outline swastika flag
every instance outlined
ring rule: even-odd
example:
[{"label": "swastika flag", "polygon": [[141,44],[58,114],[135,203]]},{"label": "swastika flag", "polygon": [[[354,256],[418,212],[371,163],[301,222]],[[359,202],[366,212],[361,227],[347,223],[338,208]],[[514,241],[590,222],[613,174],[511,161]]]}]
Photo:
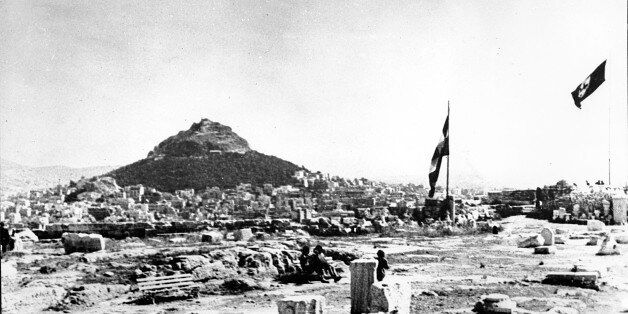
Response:
[{"label": "swastika flag", "polygon": [[605,71],[606,59],[580,84],[578,86],[571,94],[576,106],[581,109],[581,102],[594,92],[605,80]]}]

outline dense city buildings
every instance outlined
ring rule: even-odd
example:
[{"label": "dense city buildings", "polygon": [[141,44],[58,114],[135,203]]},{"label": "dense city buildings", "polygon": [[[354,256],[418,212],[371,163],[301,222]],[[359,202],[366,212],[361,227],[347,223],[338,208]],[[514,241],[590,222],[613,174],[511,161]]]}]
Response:
[{"label": "dense city buildings", "polygon": [[380,226],[400,226],[407,222],[424,223],[440,220],[460,224],[491,218],[495,215],[532,214],[554,220],[599,219],[609,224],[625,219],[625,213],[613,212],[613,192],[622,193],[601,185],[593,185],[584,189],[565,185],[547,186],[543,188],[523,190],[484,191],[479,189],[453,188],[449,193],[455,200],[454,210],[444,205],[445,191],[438,186],[434,199],[427,198],[427,191],[422,185],[406,184],[390,184],[364,179],[351,179],[298,169],[294,174],[295,185],[274,186],[270,183],[257,186],[244,182],[231,188],[208,187],[202,190],[184,189],[169,193],[141,185],[119,187],[114,179],[107,177],[96,177],[44,190],[37,190],[2,196],[0,219],[15,228],[27,228],[44,231],[56,224],[139,223],[152,223],[186,221],[202,224],[213,224],[218,221],[284,219],[297,224],[318,225],[318,231],[342,234],[374,231]]}]

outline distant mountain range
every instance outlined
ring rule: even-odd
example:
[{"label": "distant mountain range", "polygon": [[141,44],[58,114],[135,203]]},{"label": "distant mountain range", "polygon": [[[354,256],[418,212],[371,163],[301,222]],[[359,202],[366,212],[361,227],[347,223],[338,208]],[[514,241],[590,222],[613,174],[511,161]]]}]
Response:
[{"label": "distant mountain range", "polygon": [[0,159],[0,191],[7,194],[33,189],[42,189],[56,186],[58,184],[66,184],[71,180],[77,180],[83,177],[91,177],[104,174],[118,167],[115,166],[105,166],[76,168],[61,166],[32,167],[19,164],[8,160]]},{"label": "distant mountain range", "polygon": [[302,168],[277,157],[266,155],[250,149],[246,140],[240,137],[227,126],[205,119],[193,124],[190,128],[168,138],[157,145],[153,151],[149,152],[146,158],[110,172],[106,175],[115,178],[118,184],[122,186],[141,184],[163,191],[172,192],[179,189],[193,188],[198,190],[208,187],[232,188],[241,183],[251,183],[259,186],[265,183],[269,183],[275,186],[295,183],[293,173]]}]

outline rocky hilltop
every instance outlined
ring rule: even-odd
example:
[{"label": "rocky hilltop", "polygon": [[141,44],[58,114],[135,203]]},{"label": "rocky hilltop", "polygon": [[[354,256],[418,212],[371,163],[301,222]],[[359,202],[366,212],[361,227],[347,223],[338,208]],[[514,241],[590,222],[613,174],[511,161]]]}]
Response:
[{"label": "rocky hilltop", "polygon": [[192,124],[189,130],[183,131],[162,141],[153,151],[149,153],[147,158],[117,169],[106,175],[115,178],[120,186],[140,184],[170,192],[181,189],[193,188],[197,190],[215,186],[222,188],[232,188],[241,183],[250,183],[258,186],[268,182],[275,186],[295,183],[292,176],[296,170],[302,169],[293,163],[273,156],[269,156],[250,149],[246,140],[237,135],[230,127],[203,118],[200,122]]},{"label": "rocky hilltop", "polygon": [[149,158],[157,156],[187,157],[192,156],[203,156],[216,151],[242,154],[251,151],[246,140],[237,135],[230,127],[203,118],[200,122],[192,124],[190,128],[166,139],[157,145],[148,155]]}]

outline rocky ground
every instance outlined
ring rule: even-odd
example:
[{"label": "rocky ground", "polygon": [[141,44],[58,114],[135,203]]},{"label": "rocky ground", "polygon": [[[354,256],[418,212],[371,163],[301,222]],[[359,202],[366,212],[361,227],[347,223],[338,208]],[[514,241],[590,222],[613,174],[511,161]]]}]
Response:
[{"label": "rocky ground", "polygon": [[[500,293],[510,296],[524,312],[547,312],[553,309],[568,313],[615,313],[628,310],[628,244],[618,244],[621,255],[597,256],[598,246],[586,246],[590,235],[585,226],[550,223],[517,216],[502,220],[503,230],[498,234],[478,234],[462,236],[434,237],[405,236],[385,237],[378,236],[334,238],[315,238],[302,234],[268,237],[247,242],[230,241],[217,244],[200,243],[199,235],[192,234],[144,239],[133,238],[122,241],[108,240],[106,252],[64,254],[62,243],[55,241],[34,243],[27,247],[28,252],[5,255],[2,260],[2,313],[31,313],[55,311],[70,313],[260,313],[276,313],[275,301],[287,295],[312,294],[325,295],[328,313],[348,313],[350,309],[350,279],[347,263],[356,257],[372,257],[379,248],[387,252],[391,269],[388,275],[403,277],[412,282],[412,313],[468,313],[483,294]],[[136,279],[149,276],[191,273],[201,286],[199,298],[170,300],[146,304],[137,290]],[[292,282],[290,274],[298,269],[298,248],[305,244],[315,245],[319,243],[329,249],[335,265],[344,277],[337,283],[323,283],[299,284]],[[548,272],[569,271],[575,264],[602,273],[597,290],[540,283]],[[540,232],[543,227],[563,229],[566,243],[556,245],[557,253],[549,255],[535,255],[532,248],[518,248],[517,243],[529,235]],[[608,230],[617,234],[623,230]]]}]

